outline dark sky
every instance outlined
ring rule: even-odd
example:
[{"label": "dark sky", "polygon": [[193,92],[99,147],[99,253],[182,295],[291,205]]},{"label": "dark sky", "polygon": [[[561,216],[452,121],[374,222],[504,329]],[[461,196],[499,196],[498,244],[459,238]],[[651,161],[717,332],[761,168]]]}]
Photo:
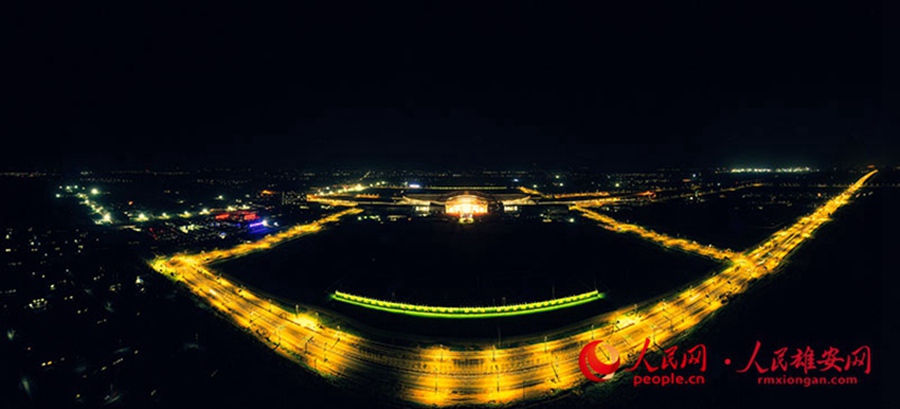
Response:
[{"label": "dark sky", "polygon": [[102,8],[58,5],[24,12],[9,29],[13,43],[5,52],[5,115],[3,160],[7,167],[73,165],[121,167],[224,165],[322,166],[329,165],[522,167],[536,165],[592,166],[601,169],[642,169],[662,166],[799,165],[819,166],[895,162],[896,102],[886,96],[886,17],[878,3],[822,1],[803,5],[681,1],[661,3],[621,2],[629,5],[568,7],[555,3],[444,2],[442,6],[417,2],[326,3],[335,7],[247,8],[216,5],[209,8],[141,8],[129,2]]}]

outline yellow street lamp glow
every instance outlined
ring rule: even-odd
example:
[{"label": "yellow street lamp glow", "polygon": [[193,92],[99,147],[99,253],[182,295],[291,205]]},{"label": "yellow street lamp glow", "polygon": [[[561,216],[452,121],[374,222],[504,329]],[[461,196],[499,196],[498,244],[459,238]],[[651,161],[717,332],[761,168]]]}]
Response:
[{"label": "yellow street lamp glow", "polygon": [[[99,190],[96,188],[92,188],[91,190],[91,194],[94,195],[95,195],[99,194]],[[77,189],[77,186],[76,187]]]},{"label": "yellow street lamp glow", "polygon": [[[323,225],[363,211],[354,207],[305,225],[299,225],[257,241],[232,248],[199,254],[180,254],[148,261],[155,271],[181,284],[219,313],[282,356],[323,377],[339,379],[343,385],[369,385],[373,374],[387,373],[396,378],[396,398],[409,404],[466,407],[477,405],[497,406],[519,401],[546,399],[587,383],[578,365],[579,351],[590,341],[600,337],[624,357],[623,366],[633,365],[648,339],[661,346],[693,329],[698,324],[712,318],[733,296],[751,287],[750,277],[776,273],[792,251],[810,238],[803,233],[813,233],[831,219],[832,213],[848,203],[874,171],[869,173],[805,217],[801,218],[754,247],[739,253],[727,251],[730,261],[715,275],[699,280],[685,290],[665,295],[665,309],[659,298],[600,314],[572,326],[548,332],[519,337],[502,345],[490,340],[448,340],[445,346],[397,334],[397,341],[365,336],[364,329],[331,312],[300,304],[288,307],[269,301],[212,270],[210,263],[269,249],[284,241],[321,230]],[[376,300],[343,293],[338,297],[379,308],[404,308],[409,312],[451,314],[463,309],[462,314],[495,313],[487,309],[512,308],[517,306],[491,307],[458,307],[420,306]],[[699,252],[708,247],[658,234],[639,226],[622,224],[604,215],[591,212],[584,215],[599,222],[604,227],[622,226],[627,231],[659,244]],[[547,308],[557,299],[533,303]]]}]

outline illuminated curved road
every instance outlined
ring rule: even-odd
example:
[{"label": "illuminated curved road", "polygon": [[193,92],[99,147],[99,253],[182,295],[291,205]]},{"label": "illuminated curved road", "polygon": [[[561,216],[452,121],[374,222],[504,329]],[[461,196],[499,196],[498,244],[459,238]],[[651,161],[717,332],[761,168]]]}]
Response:
[{"label": "illuminated curved road", "polygon": [[507,340],[499,346],[487,341],[475,341],[444,345],[425,345],[414,337],[400,338],[388,341],[353,328],[353,323],[312,307],[303,305],[286,307],[258,297],[207,267],[207,263],[266,249],[281,241],[317,231],[325,224],[362,210],[353,208],[252,244],[238,246],[233,249],[195,255],[177,255],[149,263],[155,270],[181,283],[221,313],[281,354],[342,386],[352,388],[379,388],[403,401],[427,405],[472,405],[540,399],[587,382],[579,369],[578,358],[581,348],[593,339],[601,339],[612,344],[623,356],[623,365],[633,362],[647,338],[660,345],[711,316],[732,296],[746,290],[755,278],[774,272],[791,252],[830,219],[831,214],[850,200],[852,196],[876,171],[872,171],[810,214],[774,234],[760,245],[742,253],[729,252],[651,232],[638,226],[619,223],[608,217],[581,207],[574,208],[609,229],[637,235],[664,245],[727,261],[729,265],[716,275],[695,284],[686,290],[598,316],[563,329]]}]

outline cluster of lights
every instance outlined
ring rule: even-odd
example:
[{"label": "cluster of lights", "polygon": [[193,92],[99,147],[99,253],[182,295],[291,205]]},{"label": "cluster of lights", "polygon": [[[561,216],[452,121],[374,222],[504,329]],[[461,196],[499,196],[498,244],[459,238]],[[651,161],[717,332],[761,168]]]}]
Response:
[{"label": "cluster of lights", "polygon": [[[131,217],[133,221],[142,223],[154,220],[169,220],[173,216],[166,212],[163,212],[158,215],[154,215],[145,212],[141,212],[136,215]],[[198,216],[207,216],[213,213],[209,208],[205,208],[195,213],[186,210],[180,213],[176,214],[176,216],[186,219]],[[229,206],[228,211],[233,211],[237,209],[234,206]],[[242,209],[249,209],[249,206],[242,206]]]},{"label": "cluster of lights", "polygon": [[594,192],[584,192],[564,193],[554,194],[550,195],[551,198],[558,199],[572,198],[585,197],[606,197],[610,196],[610,192],[600,191]]},{"label": "cluster of lights", "polygon": [[[322,224],[337,221],[341,216],[361,213],[360,209],[348,209],[307,225],[296,226],[288,231],[230,249],[195,255],[180,255],[151,262],[155,270],[186,285],[196,294],[240,327],[245,328],[278,353],[323,376],[340,378],[348,384],[365,384],[372,372],[386,370],[399,375],[399,399],[425,406],[500,405],[531,398],[542,399],[585,383],[576,361],[583,346],[598,335],[627,357],[625,363],[635,360],[646,338],[658,345],[693,328],[725,305],[732,296],[746,289],[759,275],[776,271],[788,254],[803,242],[839,208],[844,205],[874,172],[870,172],[826,204],[756,248],[743,252],[723,271],[661,301],[650,301],[603,314],[574,328],[517,340],[514,344],[498,345],[483,341],[453,343],[452,347],[371,341],[351,331],[341,331],[342,322],[325,311],[310,316],[310,309],[300,303],[289,309],[244,290],[205,267],[210,263],[256,251],[264,251],[285,240],[318,231]],[[429,308],[453,312],[452,307],[429,307],[395,303],[344,294],[344,298],[359,304],[374,300],[374,309],[408,306],[397,313],[421,315]],[[562,308],[544,301],[540,308]]]},{"label": "cluster of lights", "polygon": [[[84,186],[80,187],[77,185],[65,185],[65,191],[70,194],[74,193],[75,197],[81,199],[81,203],[89,207],[94,214],[100,215],[100,219],[94,221],[97,224],[110,224],[113,222],[112,215],[101,205],[95,201],[91,200],[91,196],[97,196],[101,192],[96,188],[91,188],[88,193],[83,192],[87,189]],[[60,198],[61,194],[57,193],[55,197]],[[59,189],[63,189],[62,185]]]},{"label": "cluster of lights", "polygon": [[330,296],[334,300],[367,308],[389,312],[423,317],[444,318],[487,318],[528,314],[542,312],[575,306],[603,298],[605,294],[596,290],[572,296],[537,302],[501,306],[485,307],[456,307],[419,305],[386,301],[369,298],[336,291]]},{"label": "cluster of lights", "polygon": [[[81,199],[81,203],[91,208],[92,212],[101,217],[94,222],[97,224],[113,224],[114,220],[111,213],[103,206],[90,198],[102,193],[99,189],[95,188],[88,189],[84,186],[74,185],[58,186],[68,194],[72,194],[79,199]],[[126,212],[126,216],[131,216],[132,221],[144,223],[153,220],[167,220],[172,218],[168,213],[164,212],[157,216],[144,212],[140,212],[132,217],[130,213]],[[212,211],[208,208],[203,208],[195,214],[187,210],[176,215],[182,218],[187,218],[210,215]],[[228,206],[225,210],[230,212],[238,210],[236,206]],[[251,208],[247,205],[242,205],[239,209],[246,210]],[[224,196],[218,195],[215,200],[224,200]],[[62,198],[62,193],[56,193],[55,198]]]},{"label": "cluster of lights", "polygon": [[445,213],[452,215],[469,215],[486,214],[488,211],[488,205],[487,201],[476,196],[468,195],[462,195],[451,198],[447,201],[445,207]]},{"label": "cluster of lights", "polygon": [[537,190],[538,186],[539,185],[533,185],[533,188],[529,188],[524,186],[519,186],[518,189],[524,193],[530,195],[539,196],[543,196],[543,194]]},{"label": "cluster of lights", "polygon": [[335,190],[330,187],[326,187],[323,191],[322,189],[318,190],[316,195],[320,196],[339,195],[351,192],[361,192],[367,189],[367,187],[361,184],[357,184],[353,186],[344,186]]},{"label": "cluster of lights", "polygon": [[730,169],[730,173],[795,173],[799,173],[812,172],[811,168],[807,167],[794,167],[790,168],[778,168],[774,169],[770,168],[734,168]]},{"label": "cluster of lights", "polygon": [[358,205],[357,201],[348,200],[334,199],[326,197],[329,195],[321,196],[311,195],[307,195],[307,201],[317,203],[335,207],[339,206],[350,207],[354,207]]}]

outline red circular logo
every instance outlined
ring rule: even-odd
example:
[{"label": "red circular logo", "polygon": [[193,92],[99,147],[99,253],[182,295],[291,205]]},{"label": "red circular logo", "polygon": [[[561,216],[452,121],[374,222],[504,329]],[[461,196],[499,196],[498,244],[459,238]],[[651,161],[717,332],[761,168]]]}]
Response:
[{"label": "red circular logo", "polygon": [[617,350],[607,343],[602,346],[608,351],[609,363],[602,362],[597,354],[597,347],[604,341],[600,340],[589,342],[581,351],[579,357],[579,365],[580,369],[586,378],[594,382],[604,382],[610,379],[618,368],[620,364],[619,354]]}]

